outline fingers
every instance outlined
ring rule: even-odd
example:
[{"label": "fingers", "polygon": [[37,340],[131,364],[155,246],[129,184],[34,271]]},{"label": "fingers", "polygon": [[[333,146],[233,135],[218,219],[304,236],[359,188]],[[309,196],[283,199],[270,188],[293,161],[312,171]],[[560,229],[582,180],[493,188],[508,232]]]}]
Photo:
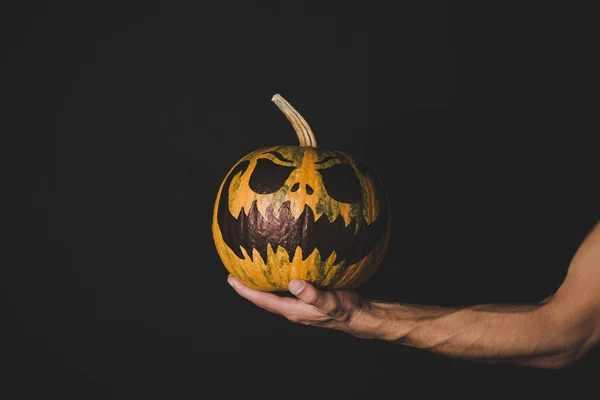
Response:
[{"label": "fingers", "polygon": [[324,314],[336,317],[339,312],[340,305],[338,299],[334,293],[329,291],[319,290],[312,284],[308,282],[296,279],[293,279],[289,285],[289,290],[299,299],[303,301],[303,302],[316,308]]},{"label": "fingers", "polygon": [[256,290],[249,288],[234,277],[230,275],[227,280],[228,282],[238,294],[250,301],[256,305],[269,311],[283,315],[289,315],[297,313],[297,309],[303,305],[298,299],[282,297],[275,294]]},{"label": "fingers", "polygon": [[296,279],[291,281],[288,287],[290,291],[297,298],[283,297],[273,293],[252,289],[245,285],[240,281],[231,275],[229,275],[228,282],[238,294],[260,307],[268,311],[282,315],[293,322],[298,322],[308,324],[320,323],[332,319],[339,320],[343,320],[347,314],[341,298],[336,292],[317,289],[314,285],[308,282]]}]

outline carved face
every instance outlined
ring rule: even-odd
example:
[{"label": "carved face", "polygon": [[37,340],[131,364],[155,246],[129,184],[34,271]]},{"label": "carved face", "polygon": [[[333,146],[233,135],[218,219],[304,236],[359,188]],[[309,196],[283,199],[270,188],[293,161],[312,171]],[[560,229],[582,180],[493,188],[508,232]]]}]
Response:
[{"label": "carved face", "polygon": [[390,216],[386,193],[375,173],[364,163],[342,152],[322,150],[303,146],[276,146],[255,151],[240,160],[231,170],[222,184],[215,205],[213,221],[213,235],[218,252],[228,271],[251,287],[269,291],[286,289],[290,280],[297,278],[308,280],[322,287],[337,288],[355,288],[368,279],[378,266],[387,248],[390,230]]}]

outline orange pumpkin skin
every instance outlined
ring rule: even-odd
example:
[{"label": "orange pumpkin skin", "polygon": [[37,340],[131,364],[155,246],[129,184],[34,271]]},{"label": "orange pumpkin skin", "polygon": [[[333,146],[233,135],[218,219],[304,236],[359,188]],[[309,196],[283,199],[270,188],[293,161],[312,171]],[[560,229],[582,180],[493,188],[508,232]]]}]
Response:
[{"label": "orange pumpkin skin", "polygon": [[379,267],[387,251],[391,229],[391,216],[386,191],[374,171],[362,161],[344,152],[317,148],[313,137],[310,145],[298,134],[297,119],[288,117],[294,124],[302,145],[282,145],[258,149],[241,158],[231,169],[221,184],[217,194],[213,212],[212,230],[215,246],[226,269],[234,276],[251,288],[263,291],[287,291],[289,282],[296,278],[306,280],[324,289],[350,289],[358,287],[368,280]]}]

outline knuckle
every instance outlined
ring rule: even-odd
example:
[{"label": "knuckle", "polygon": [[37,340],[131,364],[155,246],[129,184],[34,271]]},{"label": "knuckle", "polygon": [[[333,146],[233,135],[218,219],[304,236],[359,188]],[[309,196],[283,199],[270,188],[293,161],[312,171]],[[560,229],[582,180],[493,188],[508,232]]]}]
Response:
[{"label": "knuckle", "polygon": [[329,314],[337,320],[340,321],[347,321],[350,317],[350,312],[342,305],[344,304],[342,296],[338,292],[334,292],[334,301],[332,301],[332,306],[330,307]]},{"label": "knuckle", "polygon": [[307,297],[306,302],[311,305],[317,305],[319,302],[320,301],[320,297],[318,293],[312,293]]}]

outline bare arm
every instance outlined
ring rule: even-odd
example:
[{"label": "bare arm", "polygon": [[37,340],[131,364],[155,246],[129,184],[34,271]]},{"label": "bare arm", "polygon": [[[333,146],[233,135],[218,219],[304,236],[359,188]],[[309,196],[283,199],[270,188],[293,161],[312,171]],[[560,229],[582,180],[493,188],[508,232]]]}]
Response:
[{"label": "bare arm", "polygon": [[273,294],[254,291],[244,286],[238,281],[230,277],[230,282],[239,294],[267,310],[278,313],[295,322],[345,331],[358,337],[380,339],[445,355],[486,362],[501,362],[545,368],[562,368],[576,361],[600,342],[600,225],[596,224],[575,254],[570,264],[565,279],[555,294],[537,304],[527,305],[503,305],[485,304],[459,308],[424,306],[410,304],[386,302],[363,299],[354,291],[323,291],[306,282],[291,282],[299,287],[289,286],[298,299],[280,297]]}]

